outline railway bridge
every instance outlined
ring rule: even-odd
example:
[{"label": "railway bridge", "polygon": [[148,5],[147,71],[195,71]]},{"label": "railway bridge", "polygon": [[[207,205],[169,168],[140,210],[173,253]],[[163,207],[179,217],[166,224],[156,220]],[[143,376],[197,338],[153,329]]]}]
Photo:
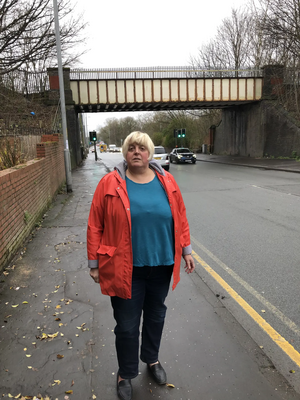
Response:
[{"label": "railway bridge", "polygon": [[[199,70],[188,67],[118,68],[104,69],[64,69],[64,81],[66,97],[68,129],[72,152],[77,154],[76,159],[80,159],[78,136],[78,114],[84,113],[109,112],[187,110],[217,108],[222,110],[222,123],[218,126],[211,127],[208,143],[216,154],[246,155],[252,157],[259,157],[266,154],[290,156],[293,150],[300,150],[300,133],[285,117],[274,112],[274,100],[284,87],[284,68],[280,66],[267,66],[259,70]],[[57,69],[48,69],[50,92],[58,94],[59,84]]]}]

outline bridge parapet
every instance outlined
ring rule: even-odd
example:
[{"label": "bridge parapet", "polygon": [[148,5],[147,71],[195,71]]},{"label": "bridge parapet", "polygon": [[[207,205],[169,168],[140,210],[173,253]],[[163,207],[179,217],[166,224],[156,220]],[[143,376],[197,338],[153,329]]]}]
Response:
[{"label": "bridge parapet", "polygon": [[197,69],[187,66],[180,66],[176,67],[152,67],[130,68],[112,68],[90,69],[70,69],[70,80],[108,80],[112,79],[116,80],[131,79],[167,79],[178,78],[176,79],[185,78],[214,78],[263,77],[263,69],[241,69],[237,70],[229,69],[231,70],[203,69]]}]

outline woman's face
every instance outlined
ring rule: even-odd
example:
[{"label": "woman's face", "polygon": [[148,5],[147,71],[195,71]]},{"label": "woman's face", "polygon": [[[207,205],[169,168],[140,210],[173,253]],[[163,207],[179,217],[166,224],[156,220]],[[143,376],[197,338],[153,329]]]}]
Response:
[{"label": "woman's face", "polygon": [[148,150],[144,145],[134,143],[129,145],[128,150],[126,157],[126,160],[129,168],[148,168],[149,164],[148,157],[149,159],[149,152]]}]

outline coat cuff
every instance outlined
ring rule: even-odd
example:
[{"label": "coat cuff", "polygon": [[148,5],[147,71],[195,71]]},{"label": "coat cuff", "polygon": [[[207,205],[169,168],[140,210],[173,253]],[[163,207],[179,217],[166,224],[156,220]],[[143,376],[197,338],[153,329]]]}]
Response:
[{"label": "coat cuff", "polygon": [[98,268],[98,260],[88,260],[88,267],[91,268]]},{"label": "coat cuff", "polygon": [[183,248],[182,251],[182,256],[187,255],[192,253],[192,248],[191,244],[188,246]]}]

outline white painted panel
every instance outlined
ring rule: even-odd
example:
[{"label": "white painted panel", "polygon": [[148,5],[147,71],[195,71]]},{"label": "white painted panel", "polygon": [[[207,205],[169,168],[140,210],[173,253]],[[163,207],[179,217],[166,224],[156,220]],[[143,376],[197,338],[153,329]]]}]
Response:
[{"label": "white painted panel", "polygon": [[213,81],[213,97],[214,101],[218,101],[222,100],[221,85],[221,80],[217,78],[216,77]]},{"label": "white painted panel", "polygon": [[180,100],[182,101],[186,101],[187,99],[187,80],[185,80],[181,79],[180,81],[179,79],[180,95]]},{"label": "white painted panel", "polygon": [[108,100],[107,98],[109,104],[116,103],[116,81],[107,81],[108,93]]},{"label": "white painted panel", "polygon": [[88,81],[90,97],[90,104],[96,104],[98,103],[97,94],[97,81]]},{"label": "white painted panel", "polygon": [[195,87],[196,83],[195,79],[189,79],[188,82],[188,100],[190,101],[194,101],[196,100],[195,95]]},{"label": "white painted panel", "polygon": [[118,80],[117,82],[116,80],[117,88],[117,103],[125,103],[125,95],[124,80]]},{"label": "white painted panel", "polygon": [[136,102],[143,102],[143,81],[141,80],[136,80],[135,83]]},{"label": "white painted panel", "polygon": [[241,100],[246,100],[246,79],[244,78],[240,78],[239,81],[239,91],[238,100],[243,101]]},{"label": "white painted panel", "polygon": [[228,101],[229,99],[229,81],[230,83],[229,79],[222,79],[222,100],[224,101]]},{"label": "white painted panel", "polygon": [[144,83],[145,97],[145,101],[148,102],[152,102],[152,81],[150,80],[145,80]]},{"label": "white painted panel", "polygon": [[230,79],[230,100],[233,101],[238,100],[238,80],[236,79]]},{"label": "white painted panel", "polygon": [[98,81],[99,97],[99,101],[102,105],[103,104],[107,103],[107,99],[106,86],[106,81]]},{"label": "white painted panel", "polygon": [[160,102],[161,100],[161,85],[160,80],[154,80],[153,85],[154,95],[153,93],[153,98],[155,102]]},{"label": "white painted panel", "polygon": [[169,101],[170,99],[170,81],[168,80],[162,80],[162,101]]},{"label": "white painted panel", "polygon": [[202,79],[197,79],[197,99],[195,100],[199,101],[203,101],[204,99],[204,80]]},{"label": "white painted panel", "polygon": [[134,103],[134,81],[132,80],[128,80],[130,81],[125,81],[126,88],[126,92],[127,102],[130,103]]},{"label": "white painted panel", "polygon": [[178,83],[178,79],[173,79],[170,81],[171,89],[171,101],[177,101],[179,100]]},{"label": "white painted panel", "polygon": [[255,96],[255,98],[256,100],[261,99],[262,95],[262,86],[263,80],[260,78],[256,78]]},{"label": "white painted panel", "polygon": [[70,81],[70,87],[72,92],[72,96],[75,103],[77,106],[79,103],[79,97],[78,92],[77,81]]},{"label": "white painted panel", "polygon": [[254,100],[254,79],[252,78],[248,78],[247,81],[247,96],[246,94],[247,100]]},{"label": "white painted panel", "polygon": [[213,97],[213,93],[212,92],[213,90],[212,79],[205,79],[205,101],[212,101]]},{"label": "white painted panel", "polygon": [[80,101],[81,104],[88,104],[88,102],[87,81],[80,81],[79,83]]}]

